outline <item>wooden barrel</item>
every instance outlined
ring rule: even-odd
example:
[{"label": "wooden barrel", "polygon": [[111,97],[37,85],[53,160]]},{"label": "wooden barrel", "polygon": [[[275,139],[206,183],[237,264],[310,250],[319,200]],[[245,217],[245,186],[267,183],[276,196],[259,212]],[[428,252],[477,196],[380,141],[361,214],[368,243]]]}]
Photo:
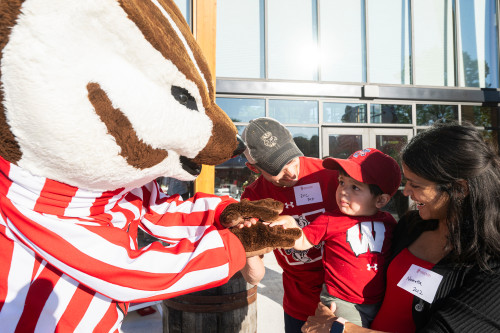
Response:
[{"label": "wooden barrel", "polygon": [[255,333],[257,330],[257,287],[247,283],[242,276],[238,271],[225,285],[165,300],[164,332],[173,333],[238,333]]}]

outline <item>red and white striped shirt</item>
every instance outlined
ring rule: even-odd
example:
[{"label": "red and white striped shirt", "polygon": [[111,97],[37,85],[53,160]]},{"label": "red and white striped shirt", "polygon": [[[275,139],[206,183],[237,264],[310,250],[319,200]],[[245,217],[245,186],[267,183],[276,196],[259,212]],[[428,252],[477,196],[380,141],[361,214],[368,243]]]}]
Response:
[{"label": "red and white striped shirt", "polygon": [[[219,215],[226,206],[235,201],[227,197],[220,197],[199,193],[187,201],[182,201],[177,195],[169,197],[160,191],[156,181],[132,190],[121,189],[107,192],[87,191],[44,178],[35,176],[0,158],[0,323],[2,332],[64,332],[83,331],[116,332],[128,308],[128,303],[158,300],[213,287],[223,284],[245,264],[244,248],[230,231],[217,229]],[[166,247],[157,241],[139,250],[137,244],[137,232],[138,228],[170,244]]]}]

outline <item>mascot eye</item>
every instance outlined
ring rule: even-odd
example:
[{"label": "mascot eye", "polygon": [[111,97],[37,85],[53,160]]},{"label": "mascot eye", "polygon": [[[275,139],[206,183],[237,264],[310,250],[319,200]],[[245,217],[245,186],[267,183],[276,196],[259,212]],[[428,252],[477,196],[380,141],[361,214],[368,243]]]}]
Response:
[{"label": "mascot eye", "polygon": [[171,89],[171,93],[174,98],[181,104],[185,106],[189,109],[198,111],[196,102],[194,98],[186,89],[176,86],[172,86]]}]

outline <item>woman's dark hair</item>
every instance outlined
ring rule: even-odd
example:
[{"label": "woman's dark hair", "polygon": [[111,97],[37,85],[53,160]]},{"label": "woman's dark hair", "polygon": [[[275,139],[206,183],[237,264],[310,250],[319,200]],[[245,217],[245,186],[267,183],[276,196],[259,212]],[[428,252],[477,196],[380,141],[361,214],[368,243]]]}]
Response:
[{"label": "woman's dark hair", "polygon": [[[369,189],[371,194],[376,197],[377,196],[384,194],[384,193],[380,188],[378,185],[372,184],[367,184],[369,185]],[[343,168],[339,167],[338,171],[340,175],[350,177],[345,171]]]},{"label": "woman's dark hair", "polygon": [[469,124],[460,125],[456,123],[437,123],[427,130],[420,133],[411,140],[402,151],[402,161],[412,172],[423,178],[436,183],[439,191],[449,194],[449,202],[447,214],[447,222],[449,230],[449,242],[450,254],[458,263],[467,264],[478,263],[482,269],[489,269],[488,259],[492,257],[500,257],[500,160],[496,150],[490,145],[485,142],[480,132]]}]

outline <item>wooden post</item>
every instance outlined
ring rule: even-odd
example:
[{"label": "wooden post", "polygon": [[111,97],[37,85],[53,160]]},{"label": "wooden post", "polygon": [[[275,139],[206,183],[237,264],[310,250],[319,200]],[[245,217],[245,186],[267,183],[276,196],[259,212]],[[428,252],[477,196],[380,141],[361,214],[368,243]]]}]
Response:
[{"label": "wooden post", "polygon": [[[216,70],[216,0],[193,0],[193,33],[206,58],[212,74],[214,88],[215,86]],[[203,165],[201,174],[197,178],[194,183],[194,191],[213,194],[215,185],[215,166]]]}]

